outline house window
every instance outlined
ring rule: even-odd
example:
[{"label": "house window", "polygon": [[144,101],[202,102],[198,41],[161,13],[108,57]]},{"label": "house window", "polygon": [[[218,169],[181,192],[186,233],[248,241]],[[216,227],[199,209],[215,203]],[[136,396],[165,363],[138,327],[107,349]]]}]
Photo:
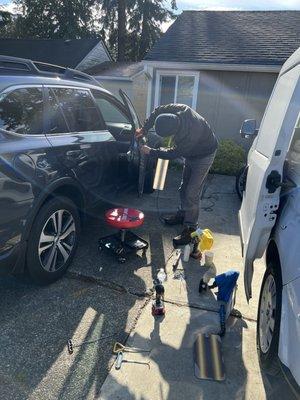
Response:
[{"label": "house window", "polygon": [[157,80],[155,98],[155,106],[157,106],[172,103],[178,103],[185,104],[191,107],[196,108],[199,77],[199,73],[177,73],[157,72]]}]

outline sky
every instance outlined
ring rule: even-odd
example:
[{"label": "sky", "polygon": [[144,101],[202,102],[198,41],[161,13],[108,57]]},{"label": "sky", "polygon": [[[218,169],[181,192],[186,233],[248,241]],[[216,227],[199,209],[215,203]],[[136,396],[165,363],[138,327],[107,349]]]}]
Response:
[{"label": "sky", "polygon": [[178,11],[190,9],[205,10],[211,9],[212,10],[285,10],[300,10],[300,0],[177,0],[178,7]]},{"label": "sky", "polygon": [[[177,0],[178,9],[176,13],[179,13],[183,10],[253,10],[300,10],[300,0]],[[14,6],[11,1],[7,0],[0,0],[0,5],[4,5],[4,7],[0,7],[12,11]],[[163,32],[169,27],[170,23],[166,23],[162,25]],[[171,2],[169,0],[165,0],[166,4]]]},{"label": "sky", "polygon": [[[189,9],[206,10],[210,9],[213,10],[281,10],[285,9],[296,10],[296,9],[300,10],[300,0],[177,0],[178,12]],[[0,0],[0,4],[5,5],[9,5],[9,8],[11,8],[11,2],[8,0]]]}]

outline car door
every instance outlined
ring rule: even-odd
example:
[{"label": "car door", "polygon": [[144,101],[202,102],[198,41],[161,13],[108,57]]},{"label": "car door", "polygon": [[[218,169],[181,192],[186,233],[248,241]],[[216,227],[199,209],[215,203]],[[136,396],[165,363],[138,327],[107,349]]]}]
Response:
[{"label": "car door", "polygon": [[[144,154],[140,152],[140,144],[144,142],[144,139],[135,140],[135,135],[133,135],[130,149],[132,169],[133,172],[132,175],[135,176],[135,172],[137,169],[138,191],[138,195],[142,197],[143,191],[144,192],[145,178],[149,160],[149,157]],[[121,90],[119,92],[122,99],[126,108],[131,117],[131,121],[134,128],[134,130],[141,127],[141,123],[139,118],[131,101],[127,94]]]},{"label": "car door", "polygon": [[[85,190],[87,195],[88,200],[92,203],[102,198],[104,193],[109,189],[113,183],[114,171],[116,166],[117,150],[114,145],[115,141],[113,137],[107,129],[89,90],[84,88],[48,86],[47,91],[48,122],[47,129],[47,137],[53,148],[53,152],[59,163],[65,167],[65,171],[71,171],[73,175]],[[110,174],[106,173],[110,170]]]},{"label": "car door", "polygon": [[44,134],[43,117],[44,109],[42,85],[35,85],[31,86],[23,85],[9,88],[0,94],[0,251],[7,250],[20,242],[21,236],[27,226],[26,222],[31,217],[34,200],[45,187],[46,168],[39,164],[48,159],[48,153],[50,146]]},{"label": "car door", "polygon": [[105,92],[98,90],[92,90],[92,94],[97,105],[100,111],[108,129],[117,141],[119,154],[123,154],[126,155],[129,149],[131,142],[133,134],[133,129],[132,122],[130,118],[130,114],[123,104],[113,96]]},{"label": "car door", "polygon": [[253,271],[253,263],[255,259],[262,257],[268,242],[272,228],[276,221],[279,204],[283,173],[283,167],[295,128],[300,109],[300,92],[299,81],[300,65],[281,74],[278,79],[267,107],[259,132],[257,140],[248,159],[248,172],[246,189],[243,196],[242,206],[239,212],[239,217],[244,263],[244,281],[246,295],[248,302],[252,295],[251,286]]},{"label": "car door", "polygon": [[138,115],[130,99],[126,93],[122,90],[120,88],[119,93],[127,110],[131,120],[134,129],[137,129],[141,127],[141,123]]}]

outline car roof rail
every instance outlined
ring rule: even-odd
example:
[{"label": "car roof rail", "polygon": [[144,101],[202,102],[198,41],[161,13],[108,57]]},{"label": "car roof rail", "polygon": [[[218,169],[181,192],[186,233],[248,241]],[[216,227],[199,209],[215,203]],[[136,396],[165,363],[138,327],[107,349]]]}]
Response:
[{"label": "car roof rail", "polygon": [[102,87],[102,86],[94,77],[87,74],[83,72],[69,68],[64,67],[46,63],[34,61],[27,59],[20,58],[0,55],[0,72],[19,74],[23,74],[25,73],[31,75],[49,77],[61,77],[65,79],[84,81]]}]

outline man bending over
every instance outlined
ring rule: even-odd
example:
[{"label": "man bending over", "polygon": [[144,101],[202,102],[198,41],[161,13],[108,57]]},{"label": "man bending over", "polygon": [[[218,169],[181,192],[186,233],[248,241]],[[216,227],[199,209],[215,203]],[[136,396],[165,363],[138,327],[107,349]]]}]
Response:
[{"label": "man bending over", "polygon": [[183,232],[174,239],[174,243],[179,246],[190,242],[190,233],[197,228],[199,215],[200,199],[204,181],[214,160],[215,155],[218,145],[217,140],[212,130],[206,120],[200,115],[187,105],[179,104],[170,104],[157,107],[145,122],[143,127],[136,130],[136,137],[143,137],[154,126],[157,134],[162,137],[166,137],[173,136],[174,147],[168,148],[153,149],[145,145],[140,148],[144,154],[148,154],[152,157],[170,160],[182,157],[184,158],[184,167],[181,185],[179,189],[181,202],[181,207],[175,215],[167,216],[164,219],[166,224],[170,225],[183,224],[184,228]]}]

